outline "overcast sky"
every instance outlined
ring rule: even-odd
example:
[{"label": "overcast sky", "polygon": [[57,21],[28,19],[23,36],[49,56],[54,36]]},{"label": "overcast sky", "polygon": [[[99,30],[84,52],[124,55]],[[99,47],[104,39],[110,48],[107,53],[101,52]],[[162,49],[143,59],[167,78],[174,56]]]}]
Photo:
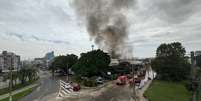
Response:
[{"label": "overcast sky", "polygon": [[[79,55],[81,52],[85,52],[91,50],[91,45],[94,44],[90,39],[88,35],[85,27],[83,23],[76,15],[73,8],[72,3],[73,0],[0,0],[0,53],[4,50],[12,51],[19,55],[21,55],[22,59],[28,59],[36,57],[42,57],[46,52],[54,50],[56,55],[71,53]],[[129,40],[128,38],[129,45],[133,47],[133,53],[135,57],[151,57],[155,56],[155,50],[161,43],[165,43],[177,41],[181,42],[188,52],[194,50],[201,50],[201,0],[137,0],[133,6],[132,10],[128,11],[128,19],[130,23],[129,32]]]}]

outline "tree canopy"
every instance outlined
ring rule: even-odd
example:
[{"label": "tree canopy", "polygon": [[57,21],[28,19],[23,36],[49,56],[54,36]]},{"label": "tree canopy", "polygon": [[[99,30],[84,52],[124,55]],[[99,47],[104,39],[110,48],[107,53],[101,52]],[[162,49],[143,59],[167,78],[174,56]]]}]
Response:
[{"label": "tree canopy", "polygon": [[20,80],[22,84],[26,83],[28,81],[26,79],[28,78],[29,81],[32,81],[37,79],[38,75],[37,73],[39,72],[37,68],[30,64],[24,64],[20,70],[19,72],[19,76],[18,74]]},{"label": "tree canopy", "polygon": [[68,69],[72,67],[78,60],[78,56],[77,56],[73,54],[68,54],[65,56],[59,56],[55,57],[50,67],[50,69],[54,70],[53,71],[58,69],[63,70],[66,74],[68,71]]},{"label": "tree canopy", "polygon": [[106,53],[101,50],[94,50],[86,53],[82,53],[80,58],[76,64],[74,66],[73,64],[72,70],[78,75],[89,77],[94,76],[100,74],[100,72],[105,70],[108,66],[110,62],[110,56]]},{"label": "tree canopy", "polygon": [[157,72],[160,79],[167,80],[171,80],[173,81],[186,79],[188,76],[190,72],[190,64],[188,62],[186,56],[185,58],[185,53],[186,53],[185,49],[182,45],[182,44],[178,42],[173,42],[175,43],[165,44],[161,44],[157,49],[156,53],[156,57],[152,62],[152,68]]}]

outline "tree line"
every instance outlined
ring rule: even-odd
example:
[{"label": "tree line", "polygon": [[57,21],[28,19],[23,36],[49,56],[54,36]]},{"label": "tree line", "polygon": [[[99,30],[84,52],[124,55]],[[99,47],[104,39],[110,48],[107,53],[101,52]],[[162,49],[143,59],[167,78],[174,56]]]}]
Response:
[{"label": "tree line", "polygon": [[110,56],[106,53],[99,49],[97,50],[90,51],[86,53],[81,53],[80,57],[79,59],[77,55],[71,54],[63,55],[55,57],[50,67],[51,71],[52,69],[53,76],[56,69],[57,71],[58,69],[63,71],[63,73],[68,73],[68,71],[69,69],[74,70],[72,71],[76,73],[74,74],[81,76],[90,77],[95,76],[99,74],[107,68],[110,62]]},{"label": "tree line", "polygon": [[[162,80],[175,81],[179,81],[189,79],[190,75],[190,65],[189,58],[191,57],[186,56],[186,51],[185,49],[180,42],[174,42],[172,43],[164,43],[159,46],[156,51],[156,56],[152,61],[151,65],[153,69],[157,72],[158,75],[157,78]],[[57,56],[53,61],[50,67],[51,70],[54,71],[59,69],[63,71],[65,72],[63,73],[68,73],[68,69],[70,69],[74,71],[76,75],[87,77],[92,77],[100,74],[108,69],[110,61],[110,55],[98,49],[99,50],[88,51],[90,52],[85,53],[81,53],[80,57],[77,56],[73,54],[69,54],[60,56]],[[196,60],[201,60],[201,56],[196,58],[198,59]],[[201,65],[200,61],[197,63],[199,67]]]},{"label": "tree line", "polygon": [[158,75],[158,79],[172,81],[179,81],[184,80],[189,78],[190,74],[190,64],[188,60],[190,58],[186,57],[186,51],[184,47],[183,47],[181,43],[177,42],[172,42],[174,43],[170,43],[166,44],[167,43],[162,44],[157,48],[156,53],[156,57],[152,62],[152,68],[156,71]]},{"label": "tree line", "polygon": [[[18,82],[19,80],[20,84],[24,85],[30,82],[32,82],[38,79],[39,78],[38,75],[38,69],[33,66],[34,65],[28,64],[24,64],[19,71],[15,71],[15,72],[13,71],[12,73],[12,82],[11,82],[13,86],[17,85],[18,84],[17,80]],[[8,73],[3,76],[4,77],[4,81],[9,80],[11,79],[10,77],[11,73],[11,72]]]}]

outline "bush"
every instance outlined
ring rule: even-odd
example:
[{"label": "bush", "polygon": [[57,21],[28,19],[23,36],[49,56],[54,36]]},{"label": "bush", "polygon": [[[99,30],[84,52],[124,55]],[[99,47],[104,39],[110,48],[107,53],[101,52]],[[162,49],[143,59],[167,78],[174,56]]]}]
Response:
[{"label": "bush", "polygon": [[77,83],[81,84],[87,87],[93,87],[97,86],[96,81],[96,77],[95,76],[90,78],[78,76],[74,76],[76,77],[73,77],[73,81]]},{"label": "bush", "polygon": [[80,83],[82,83],[82,79],[81,76],[75,76],[74,78],[73,76],[73,80],[75,80],[75,82]]},{"label": "bush", "polygon": [[116,80],[118,76],[117,74],[113,74],[112,76],[111,74],[111,79],[114,80]]},{"label": "bush", "polygon": [[87,79],[89,78],[83,80],[83,85],[89,87],[93,87],[97,86],[96,81],[97,80],[91,79]]}]

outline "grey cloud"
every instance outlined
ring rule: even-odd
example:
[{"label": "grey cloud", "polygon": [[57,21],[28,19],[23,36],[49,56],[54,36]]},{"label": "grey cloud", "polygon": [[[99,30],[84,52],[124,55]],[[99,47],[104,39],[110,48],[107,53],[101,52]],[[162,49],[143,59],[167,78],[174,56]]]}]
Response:
[{"label": "grey cloud", "polygon": [[22,34],[14,33],[8,33],[5,35],[12,36],[13,36],[21,40],[22,41],[30,41],[32,39],[37,40],[35,41],[45,42],[57,44],[71,44],[67,41],[59,40],[55,40],[45,39],[38,37],[34,35],[28,36]]},{"label": "grey cloud", "polygon": [[167,32],[155,34],[156,35],[151,36],[151,38],[155,39],[168,38],[173,38],[174,37],[175,39],[175,36],[179,36],[179,34],[176,35],[176,33],[168,32],[167,30]]},{"label": "grey cloud", "polygon": [[157,34],[152,36],[150,36],[149,40],[151,44],[154,41],[158,41],[158,43],[159,45],[162,41],[162,43],[175,42],[175,41],[180,42],[181,42],[184,46],[185,44],[187,49],[192,48],[197,49],[201,48],[200,46],[201,42],[200,37],[201,39],[201,33],[200,35],[201,30],[197,31],[199,30],[193,31],[192,29],[192,31],[181,29],[178,31],[170,32]]},{"label": "grey cloud", "polygon": [[[5,10],[14,10],[13,6],[15,6],[15,4],[16,3],[12,2],[12,0],[1,0],[0,3],[0,11]],[[16,0],[16,1],[17,1],[18,0]]]},{"label": "grey cloud", "polygon": [[25,40],[23,35],[16,33],[7,33],[8,36],[13,36],[21,40],[22,41],[24,41]]},{"label": "grey cloud", "polygon": [[[89,44],[95,44],[92,42],[88,41],[87,30],[83,27],[85,23],[83,21],[82,30],[76,25],[77,21],[84,19],[83,16],[78,16],[77,20],[72,8],[68,7],[68,2],[74,0],[0,0],[0,39],[1,43],[6,42],[6,45],[2,46],[1,44],[2,48],[9,47],[11,49],[15,48],[22,51],[21,46],[26,47],[32,46],[30,49],[35,50],[35,54],[33,55],[38,55],[39,51],[37,47],[41,45],[45,45],[40,49],[46,52],[45,48],[49,50],[49,45],[54,48],[60,50],[60,54],[61,53],[66,51],[63,46],[66,45],[71,48],[72,52],[75,52],[75,50],[79,50],[80,53],[83,48],[84,51],[88,50]],[[125,0],[115,0],[116,1],[114,4],[115,8],[121,7],[122,5],[126,5],[133,6],[131,11],[125,11],[124,14],[128,14],[129,30],[130,32],[125,42],[129,45],[134,47],[134,56],[153,56],[155,50],[160,43],[178,41],[183,43],[187,50],[192,50],[201,49],[201,9],[201,0],[134,0],[138,3],[133,3],[129,1],[121,3]],[[20,40],[24,44],[28,46],[18,45],[12,48],[10,44],[14,43]],[[24,51],[22,55],[24,54],[34,54],[29,51]],[[92,5],[92,7],[89,6],[88,9],[99,7]],[[104,0],[94,0],[93,1],[101,2]],[[14,41],[3,41],[8,39]],[[50,44],[42,44],[44,43],[52,43]],[[13,32],[11,33],[5,33],[7,32]],[[83,10],[82,6],[80,9]],[[105,13],[112,11],[110,10]],[[71,47],[75,47],[73,49]],[[83,4],[80,5],[84,6]],[[129,5],[134,4],[136,5]],[[72,42],[73,44],[69,43]]]},{"label": "grey cloud", "polygon": [[[0,29],[3,33],[8,32],[14,32],[12,33],[6,33],[6,36],[12,36],[17,38],[22,41],[36,40],[37,41],[53,43],[58,44],[69,44],[69,42],[64,40],[62,34],[67,33],[71,33],[73,29],[71,19],[68,13],[72,13],[66,8],[68,8],[65,0],[59,0],[61,1],[53,0],[13,0],[0,0]],[[54,39],[48,39],[49,38],[49,33],[54,33],[55,37]],[[41,32],[43,37],[44,35],[47,39],[42,38],[36,36],[41,36]],[[62,41],[57,39],[61,38],[59,37],[63,38]],[[61,36],[60,36],[56,34],[61,34]],[[70,26],[69,28],[67,27]]]},{"label": "grey cloud", "polygon": [[[4,22],[5,24],[6,25],[10,27],[9,29],[13,29],[28,30],[25,28],[32,29],[36,29],[41,31],[45,31],[43,33],[52,31],[53,28],[50,27],[59,27],[55,25],[63,26],[68,26],[69,21],[71,21],[72,20],[69,15],[70,12],[65,8],[67,5],[63,3],[65,0],[58,1],[62,3],[58,3],[57,4],[57,0],[14,0],[0,0],[0,22]],[[31,26],[32,28],[29,27]]]},{"label": "grey cloud", "polygon": [[67,41],[57,40],[43,39],[33,35],[29,38],[31,38],[37,41],[46,42],[58,44],[71,44]]},{"label": "grey cloud", "polygon": [[41,41],[41,39],[33,35],[31,37],[37,41]]},{"label": "grey cloud", "polygon": [[129,41],[128,44],[143,43],[144,43],[148,41],[150,39],[148,39],[144,37],[145,38],[141,37],[139,37],[135,39]]},{"label": "grey cloud", "polygon": [[152,4],[151,8],[155,8],[155,14],[157,14],[159,18],[163,20],[168,22],[169,23],[181,23],[186,20],[190,17],[195,13],[199,11],[201,7],[201,1],[199,0],[152,0],[154,1],[150,2]]},{"label": "grey cloud", "polygon": [[196,43],[200,42],[201,45],[201,33],[199,32],[197,33],[192,34],[194,35],[187,33],[186,32],[184,36],[183,34],[183,38],[181,38],[181,40],[187,43],[190,42],[188,43],[196,42]]},{"label": "grey cloud", "polygon": [[71,44],[67,41],[55,40],[48,40],[46,41],[51,42],[57,44]]}]

